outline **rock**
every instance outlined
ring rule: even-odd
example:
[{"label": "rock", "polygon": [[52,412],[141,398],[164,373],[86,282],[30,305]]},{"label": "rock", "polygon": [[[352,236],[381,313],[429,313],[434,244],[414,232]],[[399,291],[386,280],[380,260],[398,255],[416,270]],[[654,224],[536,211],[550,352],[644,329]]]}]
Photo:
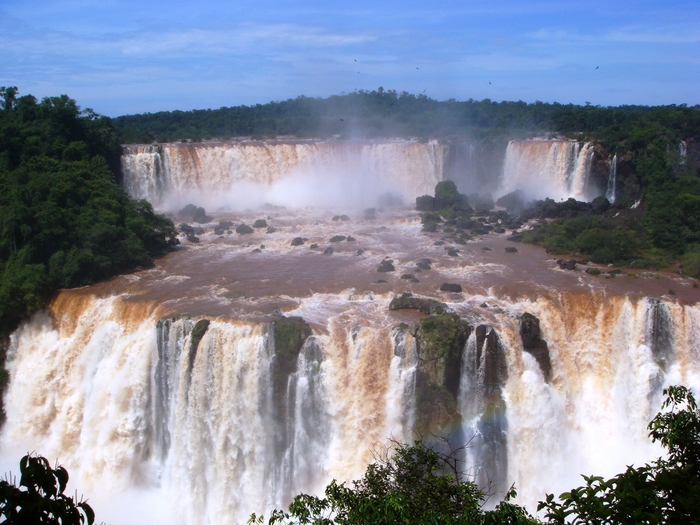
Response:
[{"label": "rock", "polygon": [[296,237],[290,242],[291,246],[299,246],[304,244],[304,241],[302,237]]},{"label": "rock", "polygon": [[492,251],[493,250],[488,247],[485,246],[481,248],[481,251],[488,252]]},{"label": "rock", "polygon": [[574,270],[576,267],[576,260],[573,259],[569,260],[559,259],[556,261],[560,268],[566,270]]},{"label": "rock", "polygon": [[618,275],[622,273],[622,270],[620,269],[616,269],[608,272],[609,275]]},{"label": "rock", "polygon": [[239,234],[244,235],[253,233],[254,229],[249,226],[243,223],[237,227],[235,231]]},{"label": "rock", "polygon": [[431,270],[432,261],[428,258],[423,258],[416,262],[416,266],[421,269],[424,270]]},{"label": "rock", "polygon": [[596,276],[601,274],[601,272],[598,268],[590,267],[585,270],[585,272],[588,273],[588,274]]},{"label": "rock", "polygon": [[462,288],[460,284],[452,283],[443,283],[440,287],[440,291],[449,292],[460,293],[462,292]]},{"label": "rock", "polygon": [[542,371],[545,381],[549,382],[551,375],[551,362],[547,342],[541,338],[540,323],[539,319],[533,315],[525,312],[520,319],[520,333],[523,346],[523,349],[535,357]]},{"label": "rock", "polygon": [[457,249],[453,248],[448,248],[447,251],[447,255],[452,257],[456,257],[459,256],[459,252]]},{"label": "rock", "polygon": [[346,236],[340,235],[335,235],[337,236],[333,236],[329,241],[329,242],[334,243],[341,242],[345,240],[346,240]]},{"label": "rock", "polygon": [[216,226],[213,231],[215,235],[223,235],[225,231],[225,229],[220,227],[221,226]]},{"label": "rock", "polygon": [[233,225],[232,221],[220,220],[218,225],[221,229],[225,230],[229,230]]},{"label": "rock", "polygon": [[416,310],[422,313],[431,315],[436,314],[442,314],[450,311],[446,304],[433,299],[413,297],[411,293],[405,292],[401,296],[393,298],[389,306],[389,310],[394,310],[411,309]]},{"label": "rock", "polygon": [[348,241],[346,242],[353,242],[357,240],[354,237],[350,236],[348,236],[346,240]]},{"label": "rock", "polygon": [[318,244],[314,243],[310,245],[310,249],[314,249],[318,248]]},{"label": "rock", "polygon": [[391,259],[386,259],[382,260],[377,270],[379,272],[391,272],[395,271],[395,268]]},{"label": "rock", "polygon": [[386,283],[387,281],[383,279],[379,279],[379,280],[375,282],[379,283]]},{"label": "rock", "polygon": [[437,241],[432,245],[437,246],[441,246],[445,244],[444,241]]},{"label": "rock", "polygon": [[327,247],[323,252],[323,254],[332,254],[334,253],[334,249],[331,247]]},{"label": "rock", "polygon": [[455,314],[443,314],[428,317],[420,321],[415,332],[416,347],[419,356],[415,379],[416,423],[415,430],[420,436],[433,432],[438,435],[455,426],[460,420],[457,400],[459,393],[462,355],[471,330],[468,323]]},{"label": "rock", "polygon": [[335,215],[334,217],[333,215],[332,221],[339,221],[340,219],[340,215]]},{"label": "rock", "polygon": [[181,223],[179,226],[180,231],[186,235],[194,235],[194,228],[189,225],[185,223]]},{"label": "rock", "polygon": [[257,229],[258,228],[266,228],[269,226],[268,225],[265,219],[259,219],[255,221],[253,227]]},{"label": "rock", "polygon": [[199,243],[200,241],[200,239],[194,235],[187,235],[187,240],[192,243]]},{"label": "rock", "polygon": [[279,231],[275,228],[270,226],[270,227],[267,228],[266,233],[269,234],[276,233],[274,232]]},{"label": "rock", "polygon": [[212,218],[206,215],[204,208],[196,206],[192,204],[187,204],[183,209],[178,212],[178,216],[191,218],[193,222],[202,223],[206,223],[211,222]]},{"label": "rock", "polygon": [[341,221],[349,221],[350,219],[351,218],[347,215],[341,215],[340,218]]},{"label": "rock", "polygon": [[261,248],[259,249],[265,249],[265,245],[263,244],[262,243],[259,247]]},{"label": "rock", "polygon": [[483,303],[479,306],[482,308],[487,308],[489,307],[487,303]]},{"label": "rock", "polygon": [[494,233],[502,234],[506,232],[505,228],[500,227],[493,229]]},{"label": "rock", "polygon": [[414,275],[412,274],[403,274],[401,277],[401,279],[414,279]]},{"label": "rock", "polygon": [[251,253],[261,253],[261,250],[259,248],[255,248]]},{"label": "rock", "polygon": [[516,253],[519,251],[514,247],[505,247],[505,252],[508,253]]},{"label": "rock", "polygon": [[410,282],[417,283],[421,282],[416,278],[414,277],[410,279]]},{"label": "rock", "polygon": [[171,246],[175,246],[181,244],[179,239],[175,237],[172,237],[167,240],[167,244]]},{"label": "rock", "polygon": [[359,249],[356,251],[356,255],[359,256],[363,255],[364,251],[364,249]]}]

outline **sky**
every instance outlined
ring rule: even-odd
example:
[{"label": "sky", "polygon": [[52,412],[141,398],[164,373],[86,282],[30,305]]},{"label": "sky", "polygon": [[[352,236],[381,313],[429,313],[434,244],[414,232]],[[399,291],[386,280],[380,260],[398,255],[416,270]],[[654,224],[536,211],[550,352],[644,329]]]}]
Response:
[{"label": "sky", "polygon": [[196,1],[73,0],[0,0],[0,86],[18,86],[21,95],[32,94],[38,98],[67,94],[82,107],[110,116],[148,112],[214,108],[262,103],[301,96],[320,97],[380,88],[425,95],[438,100],[518,100],[603,105],[700,104],[700,0],[608,1],[498,1],[358,0],[343,2],[311,0],[200,0]]}]

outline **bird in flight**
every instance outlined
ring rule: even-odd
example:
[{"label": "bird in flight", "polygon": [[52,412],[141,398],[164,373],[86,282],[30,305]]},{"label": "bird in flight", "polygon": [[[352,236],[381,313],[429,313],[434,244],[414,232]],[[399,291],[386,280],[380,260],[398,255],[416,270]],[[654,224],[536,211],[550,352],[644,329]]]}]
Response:
[{"label": "bird in flight", "polygon": [[357,59],[354,59],[355,62],[357,62]]},{"label": "bird in flight", "polygon": [[340,121],[342,122],[345,120],[341,118]]},{"label": "bird in flight", "polygon": [[491,85],[491,82],[489,82],[489,85]]},{"label": "bird in flight", "polygon": [[600,68],[597,66],[596,66],[595,70],[596,68],[596,70]]},{"label": "bird in flight", "polygon": [[421,92],[424,93],[428,90],[426,89],[425,89]]},{"label": "bird in flight", "polygon": [[420,68],[416,67],[417,70],[420,70],[418,69]]}]

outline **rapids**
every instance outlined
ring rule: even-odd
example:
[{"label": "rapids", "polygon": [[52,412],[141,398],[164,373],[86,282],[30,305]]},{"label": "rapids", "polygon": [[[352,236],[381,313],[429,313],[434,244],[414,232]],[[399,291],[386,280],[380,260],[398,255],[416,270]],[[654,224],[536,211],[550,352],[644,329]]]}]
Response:
[{"label": "rapids", "polygon": [[[389,311],[390,300],[405,291],[443,301],[473,328],[465,344],[459,369],[458,418],[443,430],[457,446],[472,438],[467,453],[477,481],[491,480],[495,500],[514,482],[521,502],[533,509],[540,498],[581,484],[580,474],[612,475],[630,464],[639,464],[661,453],[647,438],[646,424],[659,408],[663,386],[682,383],[700,390],[700,309],[692,280],[674,274],[635,272],[609,279],[562,269],[538,247],[517,244],[518,253],[506,253],[507,234],[490,234],[460,247],[459,257],[448,256],[438,234],[422,233],[418,213],[407,208],[384,209],[373,220],[343,208],[331,212],[308,208],[218,213],[217,217],[248,225],[262,217],[277,231],[215,235],[210,224],[198,243],[187,243],[149,269],[81,289],[61,291],[47,310],[36,315],[12,334],[8,368],[12,378],[5,396],[7,420],[1,435],[0,461],[10,471],[23,453],[34,450],[67,466],[75,487],[89,496],[99,519],[116,525],[136,523],[245,523],[249,515],[285,505],[300,491],[320,492],[331,479],[350,480],[361,475],[375,450],[391,440],[412,441],[423,413],[417,404],[420,369],[417,324],[426,316],[413,310]],[[552,363],[549,380],[534,355],[524,348],[521,326],[525,312],[536,317]],[[310,330],[285,374],[282,324],[291,318],[303,318]],[[386,256],[392,258],[397,271],[378,274],[377,267]],[[463,293],[439,292],[443,282],[461,283]],[[433,269],[419,271],[415,262],[427,256]],[[356,241],[328,242],[337,234],[352,236]],[[334,214],[347,212],[349,221],[332,221]],[[289,244],[295,236],[308,239],[301,247]],[[502,360],[494,373],[487,360]],[[418,283],[401,277],[411,273]]]}]

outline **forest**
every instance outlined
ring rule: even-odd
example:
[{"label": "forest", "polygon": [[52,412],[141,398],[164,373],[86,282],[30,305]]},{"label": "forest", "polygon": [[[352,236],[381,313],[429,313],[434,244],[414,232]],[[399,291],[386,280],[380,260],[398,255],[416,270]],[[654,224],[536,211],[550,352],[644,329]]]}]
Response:
[{"label": "forest", "polygon": [[74,100],[65,95],[38,100],[30,95],[19,97],[16,87],[2,87],[0,91],[0,335],[4,336],[16,328],[19,321],[43,306],[58,288],[83,286],[126,272],[151,265],[153,259],[170,251],[168,240],[176,234],[172,222],[154,213],[149,202],[131,200],[117,183],[120,149],[117,132],[109,119],[88,109],[81,111]]}]

